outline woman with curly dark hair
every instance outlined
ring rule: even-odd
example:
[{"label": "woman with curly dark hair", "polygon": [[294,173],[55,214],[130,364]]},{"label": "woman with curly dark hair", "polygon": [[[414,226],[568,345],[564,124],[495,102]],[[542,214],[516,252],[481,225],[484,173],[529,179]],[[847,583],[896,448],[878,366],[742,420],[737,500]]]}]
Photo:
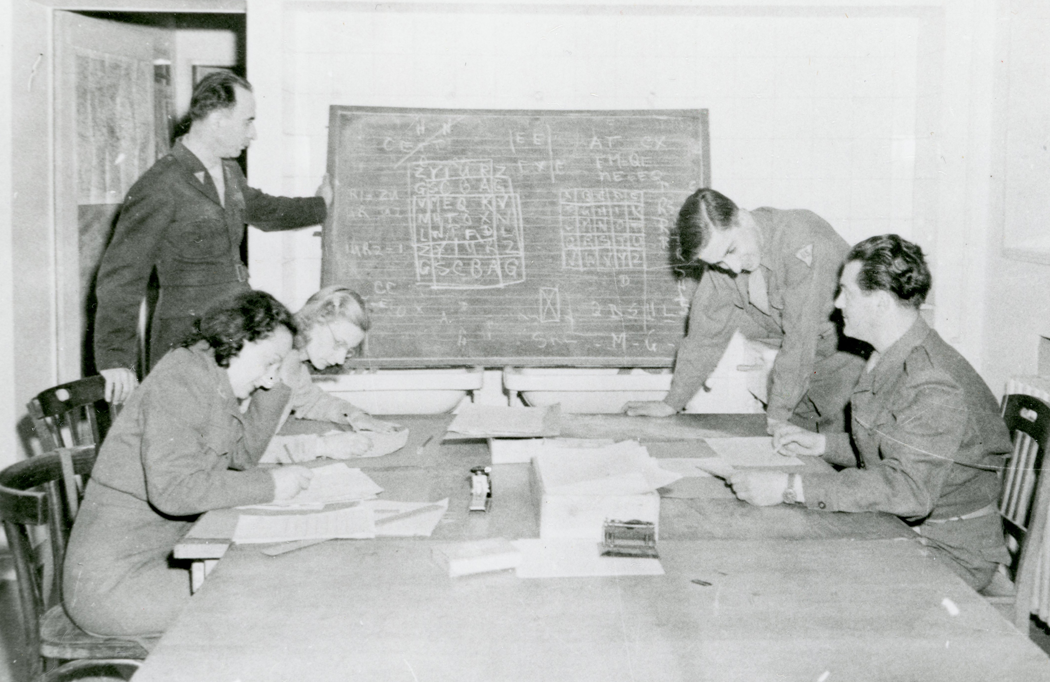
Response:
[{"label": "woman with curly dark hair", "polygon": [[172,623],[191,595],[188,571],[169,565],[171,551],[199,515],[208,510],[289,499],[309,484],[310,470],[295,465],[263,470],[255,467],[274,432],[291,391],[274,377],[291,348],[296,326],[288,309],[267,293],[247,290],[221,302],[202,316],[185,345],[168,353],[131,396],[102,445],[69,541],[65,565],[63,597],[67,612],[76,624],[95,634],[146,638],[160,634]]}]

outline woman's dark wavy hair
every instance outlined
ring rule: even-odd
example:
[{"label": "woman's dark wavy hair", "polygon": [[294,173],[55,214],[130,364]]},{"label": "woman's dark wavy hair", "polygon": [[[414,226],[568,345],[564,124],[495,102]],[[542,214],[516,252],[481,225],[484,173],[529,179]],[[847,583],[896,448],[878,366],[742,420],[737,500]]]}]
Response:
[{"label": "woman's dark wavy hair", "polygon": [[681,207],[677,221],[678,242],[681,250],[682,259],[686,262],[694,261],[698,254],[710,241],[713,228],[721,231],[733,227],[737,220],[738,208],[734,202],[715,190],[702,188],[690,195]]},{"label": "woman's dark wavy hair", "polygon": [[286,307],[266,292],[252,290],[240,293],[222,300],[214,305],[200,318],[194,322],[194,330],[181,345],[188,348],[204,340],[211,347],[217,365],[228,368],[230,359],[238,355],[246,342],[259,340],[270,336],[278,327],[284,325],[293,335],[298,332],[293,317]]},{"label": "woman's dark wavy hair", "polygon": [[192,121],[202,120],[215,110],[233,108],[236,104],[236,87],[252,92],[252,87],[248,81],[228,71],[217,71],[207,75],[195,86],[192,94],[190,106],[187,116]]},{"label": "woman's dark wavy hair", "polygon": [[857,261],[862,265],[857,277],[859,289],[869,292],[879,290],[890,292],[905,305],[918,309],[925,300],[932,285],[932,278],[921,248],[895,234],[888,234],[869,238],[853,246],[846,258],[846,262]]}]

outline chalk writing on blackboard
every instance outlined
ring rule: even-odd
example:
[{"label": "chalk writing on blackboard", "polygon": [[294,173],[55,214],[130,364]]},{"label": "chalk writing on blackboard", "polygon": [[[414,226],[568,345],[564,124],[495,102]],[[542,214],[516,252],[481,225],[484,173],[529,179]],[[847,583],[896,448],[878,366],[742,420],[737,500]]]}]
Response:
[{"label": "chalk writing on blackboard", "polygon": [[351,365],[386,366],[502,365],[656,367],[671,365],[696,281],[682,275],[673,257],[672,229],[679,206],[694,189],[711,184],[706,111],[514,111],[403,109],[333,106],[329,134],[329,172],[336,184],[335,202],[323,235],[322,283],[352,286],[368,299],[374,322],[363,355]]}]

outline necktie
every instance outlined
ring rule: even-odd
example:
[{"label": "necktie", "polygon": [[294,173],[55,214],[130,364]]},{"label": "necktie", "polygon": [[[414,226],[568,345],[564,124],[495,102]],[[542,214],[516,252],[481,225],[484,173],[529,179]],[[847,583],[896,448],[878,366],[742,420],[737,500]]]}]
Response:
[{"label": "necktie", "polygon": [[749,273],[748,280],[748,295],[751,304],[765,314],[769,315],[770,313],[767,285],[763,270],[760,267]]}]

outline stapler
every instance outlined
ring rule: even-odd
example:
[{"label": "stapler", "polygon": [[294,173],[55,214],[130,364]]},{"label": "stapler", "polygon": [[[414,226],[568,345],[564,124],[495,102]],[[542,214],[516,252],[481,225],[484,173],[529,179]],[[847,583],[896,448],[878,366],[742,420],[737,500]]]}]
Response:
[{"label": "stapler", "polygon": [[656,547],[656,531],[654,523],[637,520],[624,521],[607,519],[603,524],[602,556],[659,558]]},{"label": "stapler", "polygon": [[479,511],[484,512],[488,511],[491,501],[492,493],[490,477],[491,467],[485,466],[477,466],[470,469],[471,477],[471,496],[468,511]]}]

